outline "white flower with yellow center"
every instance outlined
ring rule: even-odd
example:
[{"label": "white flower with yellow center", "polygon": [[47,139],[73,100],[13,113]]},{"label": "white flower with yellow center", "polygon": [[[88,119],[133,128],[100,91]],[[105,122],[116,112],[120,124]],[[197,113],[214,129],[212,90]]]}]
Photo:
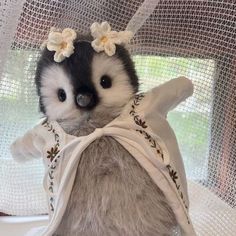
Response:
[{"label": "white flower with yellow center", "polygon": [[74,52],[74,48],[73,43],[77,36],[76,32],[72,29],[68,28],[66,28],[62,31],[54,28],[52,28],[48,36],[48,40],[46,42],[46,46],[49,51],[55,51],[54,57],[54,61],[56,62],[60,62],[64,60],[66,57],[70,57]]},{"label": "white flower with yellow center", "polygon": [[133,37],[133,33],[130,31],[121,31],[119,32],[115,31],[111,31],[111,27],[110,26],[107,22],[103,22],[100,24],[96,22],[91,25],[90,30],[91,30],[91,34],[94,39],[91,44],[95,51],[98,52],[105,51],[105,53],[109,56],[111,56],[115,54],[116,48],[116,44],[118,45],[124,43],[129,43],[132,37]]}]

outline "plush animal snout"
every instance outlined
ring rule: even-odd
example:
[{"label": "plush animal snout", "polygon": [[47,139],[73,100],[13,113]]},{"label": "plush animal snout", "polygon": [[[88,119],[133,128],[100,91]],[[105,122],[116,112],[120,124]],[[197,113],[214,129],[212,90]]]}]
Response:
[{"label": "plush animal snout", "polygon": [[77,95],[76,100],[77,103],[79,107],[84,108],[89,108],[93,106],[93,95],[90,93],[81,93]]}]

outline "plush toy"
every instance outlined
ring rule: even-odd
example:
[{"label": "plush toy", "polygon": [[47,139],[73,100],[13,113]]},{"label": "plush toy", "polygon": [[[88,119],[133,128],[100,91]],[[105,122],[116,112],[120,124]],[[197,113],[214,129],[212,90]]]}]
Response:
[{"label": "plush toy", "polygon": [[39,61],[36,74],[36,82],[40,103],[40,109],[45,116],[45,120],[14,142],[11,147],[11,151],[14,158],[19,161],[42,157],[46,168],[44,186],[48,196],[49,214],[49,225],[32,231],[28,235],[95,236],[124,235],[128,236],[141,235],[149,236],[154,235],[172,235],[179,230],[182,235],[195,235],[188,213],[188,199],[185,172],[175,136],[166,119],[167,113],[193,93],[192,83],[188,79],[183,77],[172,80],[145,93],[137,93],[139,84],[132,60],[124,46],[132,38],[132,33],[127,31],[116,32],[112,31],[108,23],[104,21],[102,24],[94,23],[91,27],[91,37],[78,37],[75,31],[67,28],[62,31],[58,29],[52,29],[45,44],[45,48]]}]

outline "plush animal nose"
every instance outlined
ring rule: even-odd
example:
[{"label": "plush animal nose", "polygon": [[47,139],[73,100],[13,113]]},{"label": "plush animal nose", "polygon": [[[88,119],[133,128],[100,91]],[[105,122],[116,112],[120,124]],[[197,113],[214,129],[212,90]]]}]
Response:
[{"label": "plush animal nose", "polygon": [[78,105],[82,108],[87,108],[92,106],[93,100],[93,95],[90,93],[81,93],[77,95],[76,100]]}]

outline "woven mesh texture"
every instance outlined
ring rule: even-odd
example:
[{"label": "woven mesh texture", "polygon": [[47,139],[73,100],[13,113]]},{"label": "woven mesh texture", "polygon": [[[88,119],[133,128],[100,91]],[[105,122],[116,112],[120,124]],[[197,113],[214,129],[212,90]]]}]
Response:
[{"label": "woven mesh texture", "polygon": [[[194,225],[198,235],[218,235],[231,236],[236,234],[236,158],[236,92],[236,3],[232,0],[165,0],[160,2],[157,6],[151,1],[147,8],[154,10],[137,32],[130,47],[142,85],[141,89],[146,90],[177,76],[186,76],[192,80],[195,86],[195,91],[193,96],[169,114],[168,118],[176,134],[184,160],[189,181],[190,211]],[[42,182],[44,170],[41,161],[33,161],[22,165],[14,163],[9,153],[9,145],[17,137],[36,124],[41,116],[38,112],[38,103],[34,83],[34,76],[36,63],[39,56],[39,47],[46,37],[51,26],[74,28],[82,34],[89,32],[90,25],[94,22],[108,21],[114,30],[124,30],[130,20],[143,2],[139,0],[96,0],[65,1],[41,0],[3,0],[0,4],[0,148],[0,211],[10,214],[22,215],[41,214],[47,212],[46,201],[42,186]]]}]

